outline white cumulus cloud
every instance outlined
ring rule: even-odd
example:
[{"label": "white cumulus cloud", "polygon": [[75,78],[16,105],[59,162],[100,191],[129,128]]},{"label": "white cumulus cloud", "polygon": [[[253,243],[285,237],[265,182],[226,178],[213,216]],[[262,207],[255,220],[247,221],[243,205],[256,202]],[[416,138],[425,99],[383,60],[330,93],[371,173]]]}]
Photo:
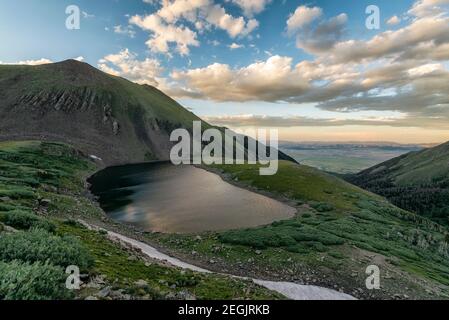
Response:
[{"label": "white cumulus cloud", "polygon": [[312,8],[305,6],[299,6],[294,13],[290,15],[289,19],[287,21],[287,30],[289,33],[293,33],[304,27],[308,25],[318,18],[322,15],[322,9],[318,7],[312,7]]},{"label": "white cumulus cloud", "polygon": [[110,54],[99,60],[98,65],[99,69],[112,75],[124,77],[140,84],[147,84],[155,86],[159,85],[158,79],[163,70],[163,69],[158,61],[154,59],[147,58],[143,60],[138,60],[137,55],[131,52],[127,49],[125,49],[116,54]]}]

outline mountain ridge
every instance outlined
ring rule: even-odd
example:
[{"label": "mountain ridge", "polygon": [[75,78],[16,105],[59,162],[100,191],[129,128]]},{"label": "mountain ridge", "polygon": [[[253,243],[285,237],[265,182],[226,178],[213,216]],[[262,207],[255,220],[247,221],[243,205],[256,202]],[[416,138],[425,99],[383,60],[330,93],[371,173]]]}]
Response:
[{"label": "mountain ridge", "polygon": [[67,60],[58,63],[33,66],[0,65],[0,115],[2,119],[0,126],[1,140],[33,140],[62,141],[74,145],[84,152],[103,159],[105,165],[111,165],[140,162],[151,160],[168,160],[171,146],[169,139],[170,131],[179,127],[190,129],[193,121],[201,121],[198,117],[156,88],[133,83],[125,79],[107,74],[85,63],[73,60]]},{"label": "mountain ridge", "polygon": [[[225,129],[212,126],[195,115],[166,94],[154,87],[146,84],[140,85],[123,78],[105,73],[86,63],[75,60],[67,60],[60,62],[35,66],[13,65],[0,65],[0,115],[2,119],[0,126],[0,140],[36,140],[68,143],[96,159],[102,159],[105,166],[138,163],[153,160],[169,160],[170,151],[173,145],[169,136],[174,129],[183,128],[192,131],[194,121],[201,121],[203,130],[210,128]],[[292,158],[279,151],[279,159],[297,162]]]}]

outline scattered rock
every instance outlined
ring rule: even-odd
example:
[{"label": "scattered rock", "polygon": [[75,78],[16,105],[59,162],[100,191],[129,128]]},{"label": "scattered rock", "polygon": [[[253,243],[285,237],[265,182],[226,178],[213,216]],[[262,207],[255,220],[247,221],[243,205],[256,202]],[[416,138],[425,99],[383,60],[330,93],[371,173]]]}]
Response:
[{"label": "scattered rock", "polygon": [[[95,289],[100,289],[105,286],[106,283],[104,279],[105,279],[105,277],[104,275],[100,275],[91,278],[90,282],[88,282],[85,286],[85,287]],[[89,277],[87,274],[87,278]],[[85,276],[84,274],[83,276]]]},{"label": "scattered rock", "polygon": [[142,279],[139,280],[134,283],[137,288],[144,288],[148,286],[148,282]]},{"label": "scattered rock", "polygon": [[18,230],[12,227],[7,225],[3,225],[3,231],[6,233],[15,233],[19,232]]},{"label": "scattered rock", "polygon": [[48,207],[51,203],[51,200],[49,199],[41,199],[39,202],[40,205],[44,207]]},{"label": "scattered rock", "polygon": [[80,280],[85,281],[89,278],[89,274],[80,274]]},{"label": "scattered rock", "polygon": [[10,198],[6,196],[2,197],[0,197],[0,201],[5,202],[11,201],[11,198]]},{"label": "scattered rock", "polygon": [[394,279],[394,277],[387,272],[384,278],[387,279]]},{"label": "scattered rock", "polygon": [[177,297],[179,300],[183,300],[190,301],[196,300],[196,297],[194,295],[187,291],[180,291],[179,293],[178,291]]},{"label": "scattered rock", "polygon": [[105,298],[109,295],[111,291],[111,287],[106,287],[104,288],[98,292],[97,296],[101,298]]},{"label": "scattered rock", "polygon": [[89,296],[84,299],[87,300],[93,301],[100,300],[96,297],[92,296]]},{"label": "scattered rock", "polygon": [[84,287],[89,288],[96,289],[100,289],[101,287],[101,285],[95,282],[90,282]]},{"label": "scattered rock", "polygon": [[122,289],[114,291],[111,291],[109,297],[115,300],[127,301],[131,300],[132,296],[128,294],[124,294]]},{"label": "scattered rock", "polygon": [[112,124],[113,128],[113,133],[114,135],[118,135],[120,127],[118,122],[115,119]]},{"label": "scattered rock", "polygon": [[173,293],[169,293],[165,296],[166,300],[176,300],[176,295]]}]

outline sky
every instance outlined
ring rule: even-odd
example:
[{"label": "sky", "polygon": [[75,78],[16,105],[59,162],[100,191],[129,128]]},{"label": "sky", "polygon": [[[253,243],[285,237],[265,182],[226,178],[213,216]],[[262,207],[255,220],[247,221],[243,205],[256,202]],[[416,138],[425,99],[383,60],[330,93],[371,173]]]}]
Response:
[{"label": "sky", "polygon": [[[449,140],[449,0],[360,0],[356,1],[346,0],[107,0],[38,0],[16,1],[0,0],[0,64],[42,64],[73,58],[86,62],[104,71],[136,82],[149,84],[157,87],[209,122],[235,129],[260,128],[277,128],[281,139],[293,141],[388,141],[406,143],[443,142]],[[79,28],[67,28],[66,21],[74,12],[66,9],[73,4],[78,8],[80,15]]]}]

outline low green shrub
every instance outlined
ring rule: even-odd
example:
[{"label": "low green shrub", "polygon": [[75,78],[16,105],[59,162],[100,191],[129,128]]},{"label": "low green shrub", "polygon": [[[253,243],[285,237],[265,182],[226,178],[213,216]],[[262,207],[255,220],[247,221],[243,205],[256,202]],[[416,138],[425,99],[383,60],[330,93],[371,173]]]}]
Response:
[{"label": "low green shrub", "polygon": [[20,232],[0,237],[0,260],[7,261],[19,260],[26,262],[32,262],[39,261],[44,262],[48,261],[55,265],[66,267],[70,265],[75,265],[86,271],[94,262],[87,251],[77,238],[70,236],[59,237],[41,229],[32,229],[31,231],[25,232]]},{"label": "low green shrub", "polygon": [[15,206],[3,203],[0,203],[0,212],[11,211],[11,210],[15,210],[16,208]]},{"label": "low green shrub", "polygon": [[329,255],[330,256],[337,259],[344,259],[345,257],[342,253],[334,251],[332,251],[328,253]]},{"label": "low green shrub", "polygon": [[73,219],[67,219],[63,221],[63,225],[64,224],[68,226],[76,227],[80,228],[84,228],[84,226],[79,222]]},{"label": "low green shrub", "polygon": [[329,250],[324,244],[318,241],[306,241],[305,243],[304,241],[304,245],[312,249],[313,249],[313,251],[321,252],[325,252]]},{"label": "low green shrub", "polygon": [[329,212],[335,210],[335,208],[332,204],[321,202],[313,202],[313,200],[310,204],[312,208],[319,212]]},{"label": "low green shrub", "polygon": [[18,188],[4,189],[0,190],[0,197],[8,197],[15,200],[22,199],[31,199],[36,197],[35,193],[26,188],[22,188],[16,187]]},{"label": "low green shrub", "polygon": [[220,236],[220,240],[225,243],[235,244],[249,246],[259,249],[264,249],[270,247],[282,247],[291,246],[296,244],[296,242],[290,235],[276,232],[273,228],[261,228],[263,229],[247,230],[246,232],[234,231],[228,232]]},{"label": "low green shrub", "polygon": [[54,232],[56,228],[55,224],[34,214],[30,212],[19,210],[15,210],[13,211],[9,211],[5,213],[0,213],[0,221],[8,225],[17,229],[27,230],[31,228],[36,228],[45,230],[49,232]]},{"label": "low green shrub", "polygon": [[0,300],[60,300],[73,298],[72,293],[64,287],[67,275],[64,274],[62,268],[54,266],[48,263],[36,262],[32,264],[28,263],[24,263],[17,261],[13,261],[8,263],[0,262]]},{"label": "low green shrub", "polygon": [[304,247],[300,245],[294,245],[286,248],[287,251],[292,253],[305,254],[310,253],[311,251],[311,250]]}]

